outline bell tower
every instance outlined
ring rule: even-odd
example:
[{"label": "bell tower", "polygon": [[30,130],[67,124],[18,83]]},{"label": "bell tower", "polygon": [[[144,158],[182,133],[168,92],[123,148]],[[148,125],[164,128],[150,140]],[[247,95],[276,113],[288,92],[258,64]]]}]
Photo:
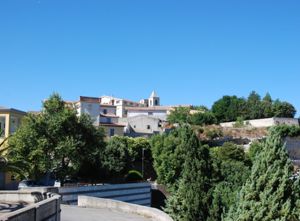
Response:
[{"label": "bell tower", "polygon": [[160,99],[157,95],[155,91],[153,91],[150,96],[149,100],[148,101],[148,106],[151,107],[156,106],[160,106]]}]

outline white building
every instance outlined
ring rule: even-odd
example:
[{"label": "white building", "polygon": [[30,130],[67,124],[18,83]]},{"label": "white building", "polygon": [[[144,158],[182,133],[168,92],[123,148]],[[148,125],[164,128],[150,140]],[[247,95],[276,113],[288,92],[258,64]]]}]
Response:
[{"label": "white building", "polygon": [[170,112],[172,109],[172,107],[168,106],[152,106],[150,107],[127,107],[126,109],[128,118],[133,117],[135,117],[141,115],[147,116],[151,116],[158,119],[165,121],[167,120],[167,117]]},{"label": "white building", "polygon": [[[79,101],[75,102],[67,102],[66,101],[67,105],[71,105],[75,107],[79,115],[86,114],[90,116],[94,125],[104,127],[108,136],[112,136],[115,134],[119,135],[121,130],[125,127],[124,121],[121,122],[120,118],[126,119],[127,118],[132,120],[126,121],[126,125],[130,127],[133,122],[137,128],[137,124],[140,131],[144,130],[150,133],[157,133],[153,131],[160,131],[160,128],[157,128],[160,121],[166,121],[167,116],[172,109],[172,107],[166,106],[160,106],[160,98],[154,90],[148,99],[143,99],[139,102],[137,102],[125,99],[113,97],[114,96],[89,97],[80,96]],[[147,129],[149,124],[151,129]],[[137,123],[138,119],[141,122]]]},{"label": "white building", "polygon": [[158,134],[164,132],[164,122],[158,118],[151,116],[141,115],[137,115],[139,116],[130,117],[126,118],[127,124],[126,128],[125,129],[125,134],[128,136],[134,137],[143,136],[150,136],[154,134]]},{"label": "white building", "polygon": [[79,101],[75,102],[66,102],[67,105],[75,107],[77,111],[78,115],[86,114],[89,115],[92,121],[94,126],[99,126],[104,128],[107,137],[110,137],[116,135],[123,136],[124,134],[124,129],[125,125],[119,124],[118,121],[118,116],[116,116],[116,108],[114,105],[108,104],[101,104],[101,98],[80,96],[80,97]]},{"label": "white building", "polygon": [[79,115],[86,114],[90,116],[92,121],[95,126],[98,126],[100,121],[100,99],[95,97],[88,97],[80,96],[80,98],[79,100],[75,105],[77,112]]}]

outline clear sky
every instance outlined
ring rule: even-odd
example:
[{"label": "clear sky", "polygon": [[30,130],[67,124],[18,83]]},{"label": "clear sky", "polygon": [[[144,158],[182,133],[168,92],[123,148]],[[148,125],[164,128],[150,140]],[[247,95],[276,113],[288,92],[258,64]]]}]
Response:
[{"label": "clear sky", "polygon": [[148,97],[152,90],[156,90],[163,104],[190,104],[211,106],[214,101],[225,95],[247,96],[251,90],[255,90],[262,95],[269,91],[273,97],[293,103],[300,112],[300,1],[296,0],[204,0],[117,0],[0,0],[0,105],[25,110],[40,110],[41,100],[45,99],[54,91],[60,93],[65,100],[76,100],[80,95],[91,96],[112,95],[134,100]]}]

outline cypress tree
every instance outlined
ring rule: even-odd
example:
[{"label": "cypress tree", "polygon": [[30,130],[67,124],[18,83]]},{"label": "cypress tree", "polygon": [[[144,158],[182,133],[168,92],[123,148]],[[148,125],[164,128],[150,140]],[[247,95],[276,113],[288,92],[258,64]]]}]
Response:
[{"label": "cypress tree", "polygon": [[208,214],[208,210],[209,198],[208,193],[211,186],[210,183],[211,177],[211,164],[208,147],[204,146],[201,146],[197,138],[191,128],[187,126],[184,126],[186,145],[183,145],[186,147],[185,164],[184,162],[182,177],[179,182],[178,188],[173,194],[167,201],[167,205],[165,211],[176,221],[195,221],[206,220]]},{"label": "cypress tree", "polygon": [[270,221],[276,220],[295,221],[300,219],[299,179],[295,180],[292,177],[293,168],[280,135],[276,128],[270,129],[270,134],[266,141],[261,145],[262,149],[255,158],[250,177],[245,184],[239,193],[236,205],[232,206],[224,221]]}]

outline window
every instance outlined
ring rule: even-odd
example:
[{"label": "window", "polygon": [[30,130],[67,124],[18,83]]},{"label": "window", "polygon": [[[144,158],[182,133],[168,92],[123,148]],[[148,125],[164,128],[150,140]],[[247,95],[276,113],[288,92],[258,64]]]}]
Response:
[{"label": "window", "polygon": [[107,114],[107,109],[104,109],[103,112],[103,114]]},{"label": "window", "polygon": [[155,106],[158,106],[158,100],[155,100]]},{"label": "window", "polygon": [[148,112],[148,115],[153,115],[153,112]]},{"label": "window", "polygon": [[151,126],[149,125],[147,125],[147,129],[150,130],[151,128]]},{"label": "window", "polygon": [[4,137],[5,135],[5,125],[6,117],[0,117],[0,134],[1,132],[0,137]]},{"label": "window", "polygon": [[115,135],[115,130],[116,129],[112,128],[111,127],[109,136],[111,137]]}]

